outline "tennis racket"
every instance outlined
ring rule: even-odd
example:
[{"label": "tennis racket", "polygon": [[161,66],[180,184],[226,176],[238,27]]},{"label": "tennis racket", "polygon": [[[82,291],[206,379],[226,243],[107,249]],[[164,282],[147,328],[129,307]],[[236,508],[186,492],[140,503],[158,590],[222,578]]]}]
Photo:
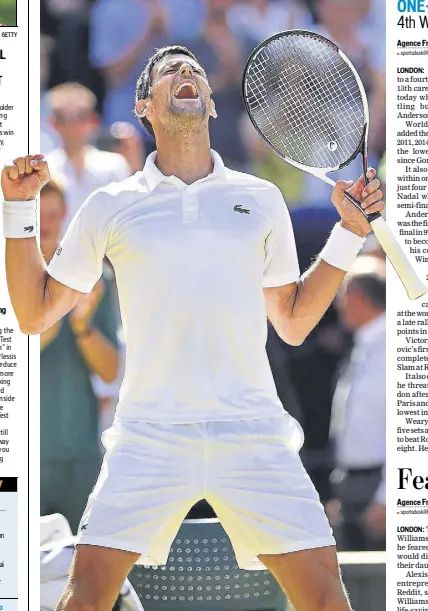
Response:
[{"label": "tennis racket", "polygon": [[[363,85],[353,65],[340,49],[328,39],[315,33],[302,30],[290,30],[275,35],[262,42],[251,54],[246,64],[243,77],[243,97],[250,120],[262,138],[277,155],[290,164],[319,178],[334,187],[335,181],[327,175],[348,165],[361,153],[364,177],[367,185],[367,144],[369,120],[368,104]],[[427,292],[425,285],[421,282],[391,230],[379,212],[368,214],[362,208],[359,201],[346,191],[346,196],[367,218],[375,235],[402,282],[410,299],[416,299]]]}]

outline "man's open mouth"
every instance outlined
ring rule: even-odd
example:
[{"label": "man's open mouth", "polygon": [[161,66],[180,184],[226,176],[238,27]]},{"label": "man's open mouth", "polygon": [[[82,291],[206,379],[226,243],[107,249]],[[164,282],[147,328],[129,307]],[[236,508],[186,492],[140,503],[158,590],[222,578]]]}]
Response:
[{"label": "man's open mouth", "polygon": [[198,99],[199,95],[196,86],[192,82],[188,81],[184,81],[175,89],[174,94],[174,98],[179,99],[191,99],[193,100]]}]

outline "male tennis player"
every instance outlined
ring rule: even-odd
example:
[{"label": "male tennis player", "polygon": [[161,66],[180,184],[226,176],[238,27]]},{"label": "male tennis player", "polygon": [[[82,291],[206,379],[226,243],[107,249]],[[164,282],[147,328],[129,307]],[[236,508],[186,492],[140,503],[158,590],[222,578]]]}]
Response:
[{"label": "male tennis player", "polygon": [[127,365],[115,422],[102,439],[106,448],[105,461],[81,522],[76,553],[68,585],[57,611],[110,611],[125,577],[136,561],[163,565],[180,524],[194,502],[204,498],[212,505],[232,541],[240,568],[256,568],[258,560],[273,572],[298,611],[348,611],[350,607],[341,582],[332,534],[319,498],[299,459],[302,431],[278,401],[266,354],[266,313],[285,342],[300,344],[326,311],[371,228],[362,214],[343,197],[347,187],[370,213],[384,208],[374,169],[369,171],[371,182],[365,188],[362,176],[355,183],[338,182],[331,198],[341,217],[315,264],[300,278],[293,234],[287,209],[278,189],[270,183],[226,168],[218,154],[210,149],[208,122],[217,115],[205,72],[191,52],[181,46],[158,50],[148,63],[137,85],[135,112],[155,135],[157,150],[134,176],[96,191],[81,208],[47,269],[37,246],[35,197],[50,175],[42,155],[19,157],[2,172],[7,279],[11,298],[22,332],[33,335],[43,332],[75,306],[100,278],[104,256],[108,257],[115,269],[127,347]]}]

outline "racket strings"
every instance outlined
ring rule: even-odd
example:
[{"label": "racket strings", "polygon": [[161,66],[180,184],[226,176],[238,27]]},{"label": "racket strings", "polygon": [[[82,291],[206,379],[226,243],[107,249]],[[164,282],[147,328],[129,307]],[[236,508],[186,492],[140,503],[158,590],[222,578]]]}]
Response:
[{"label": "racket strings", "polygon": [[[276,131],[272,120],[269,121],[274,131],[270,136],[275,137],[275,131],[280,132],[283,128],[288,126],[293,138],[290,143],[294,151],[294,155],[299,154],[301,145],[306,145],[309,133],[305,130],[303,139],[299,128],[305,127],[305,121],[308,116],[314,116],[314,127],[317,131],[322,130],[322,136],[329,136],[331,142],[333,135],[336,142],[340,136],[337,127],[341,129],[342,135],[347,126],[342,122],[340,112],[337,116],[338,120],[336,126],[329,118],[332,111],[341,109],[334,103],[335,99],[328,96],[329,92],[324,95],[324,82],[320,78],[315,82],[311,73],[306,70],[304,64],[298,64],[298,72],[287,82],[283,75],[279,75],[279,82],[282,87],[281,91],[294,89],[295,105],[292,113],[283,114],[283,119],[277,126]],[[318,93],[316,97],[307,95],[307,87],[317,88]],[[328,78],[333,76],[330,68],[324,75]],[[327,98],[328,106],[324,105]]]},{"label": "racket strings", "polygon": [[359,146],[365,122],[364,106],[358,83],[349,65],[330,45],[319,39],[291,35],[272,41],[255,56],[247,72],[246,91],[247,102],[254,121],[265,137],[280,155],[309,167],[334,168],[348,160]]},{"label": "racket strings", "polygon": [[[313,75],[310,71],[306,70],[303,62],[298,64],[294,60],[294,67],[297,65],[298,71],[287,82],[282,74],[279,74],[279,83],[282,85],[281,92],[292,89],[297,100],[297,102],[293,110],[293,114],[286,117],[287,118],[291,128],[299,128],[305,120],[311,113],[316,117],[314,114],[316,112],[334,109],[334,100],[328,99],[329,103],[328,108],[320,106],[319,102],[323,100],[323,96],[319,95],[317,100],[314,96],[308,97],[306,91],[308,86],[316,87],[321,93],[323,89],[323,81],[318,78],[318,82],[314,82]],[[328,122],[328,115],[323,115],[323,124]],[[261,93],[260,83],[260,79],[258,79],[258,92]],[[325,74],[329,78],[332,70],[328,70]],[[329,131],[335,128],[330,121]],[[270,86],[274,81],[272,78],[268,83]],[[269,120],[270,124],[274,128],[273,120]],[[322,123],[315,127],[325,127]],[[302,107],[298,106],[301,101],[303,101]],[[262,59],[262,64],[267,62]],[[340,127],[344,127],[343,122]],[[307,59],[303,56],[303,60]],[[327,95],[330,92],[326,91]]]}]

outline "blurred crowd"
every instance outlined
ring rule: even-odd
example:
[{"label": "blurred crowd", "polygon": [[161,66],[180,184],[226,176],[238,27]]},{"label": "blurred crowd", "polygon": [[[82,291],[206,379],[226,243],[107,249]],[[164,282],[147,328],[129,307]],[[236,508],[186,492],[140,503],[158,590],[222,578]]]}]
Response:
[{"label": "blurred crowd", "polygon": [[[259,42],[278,31],[297,28],[314,30],[334,40],[355,64],[367,89],[370,111],[370,164],[384,168],[385,130],[385,0],[41,0],[41,151],[47,156],[53,180],[41,192],[41,248],[48,262],[72,218],[91,191],[140,170],[154,143],[132,116],[135,83],[153,50],[165,44],[185,44],[195,53],[208,74],[219,118],[211,123],[211,142],[229,167],[262,177],[278,184],[290,209],[302,273],[310,265],[323,246],[338,216],[330,204],[330,187],[280,161],[262,142],[246,117],[241,96],[241,77],[247,56]],[[385,260],[377,244],[370,238],[331,308],[301,347],[286,346],[269,325],[267,349],[278,392],[285,409],[302,423],[306,439],[301,456],[320,494],[342,549],[385,549]],[[75,532],[83,509],[97,476],[101,461],[100,432],[111,423],[117,399],[125,353],[113,271],[106,263],[102,279],[78,307],[41,338],[41,514],[63,513]],[[344,178],[359,176],[361,165],[354,163],[340,174]]]}]

